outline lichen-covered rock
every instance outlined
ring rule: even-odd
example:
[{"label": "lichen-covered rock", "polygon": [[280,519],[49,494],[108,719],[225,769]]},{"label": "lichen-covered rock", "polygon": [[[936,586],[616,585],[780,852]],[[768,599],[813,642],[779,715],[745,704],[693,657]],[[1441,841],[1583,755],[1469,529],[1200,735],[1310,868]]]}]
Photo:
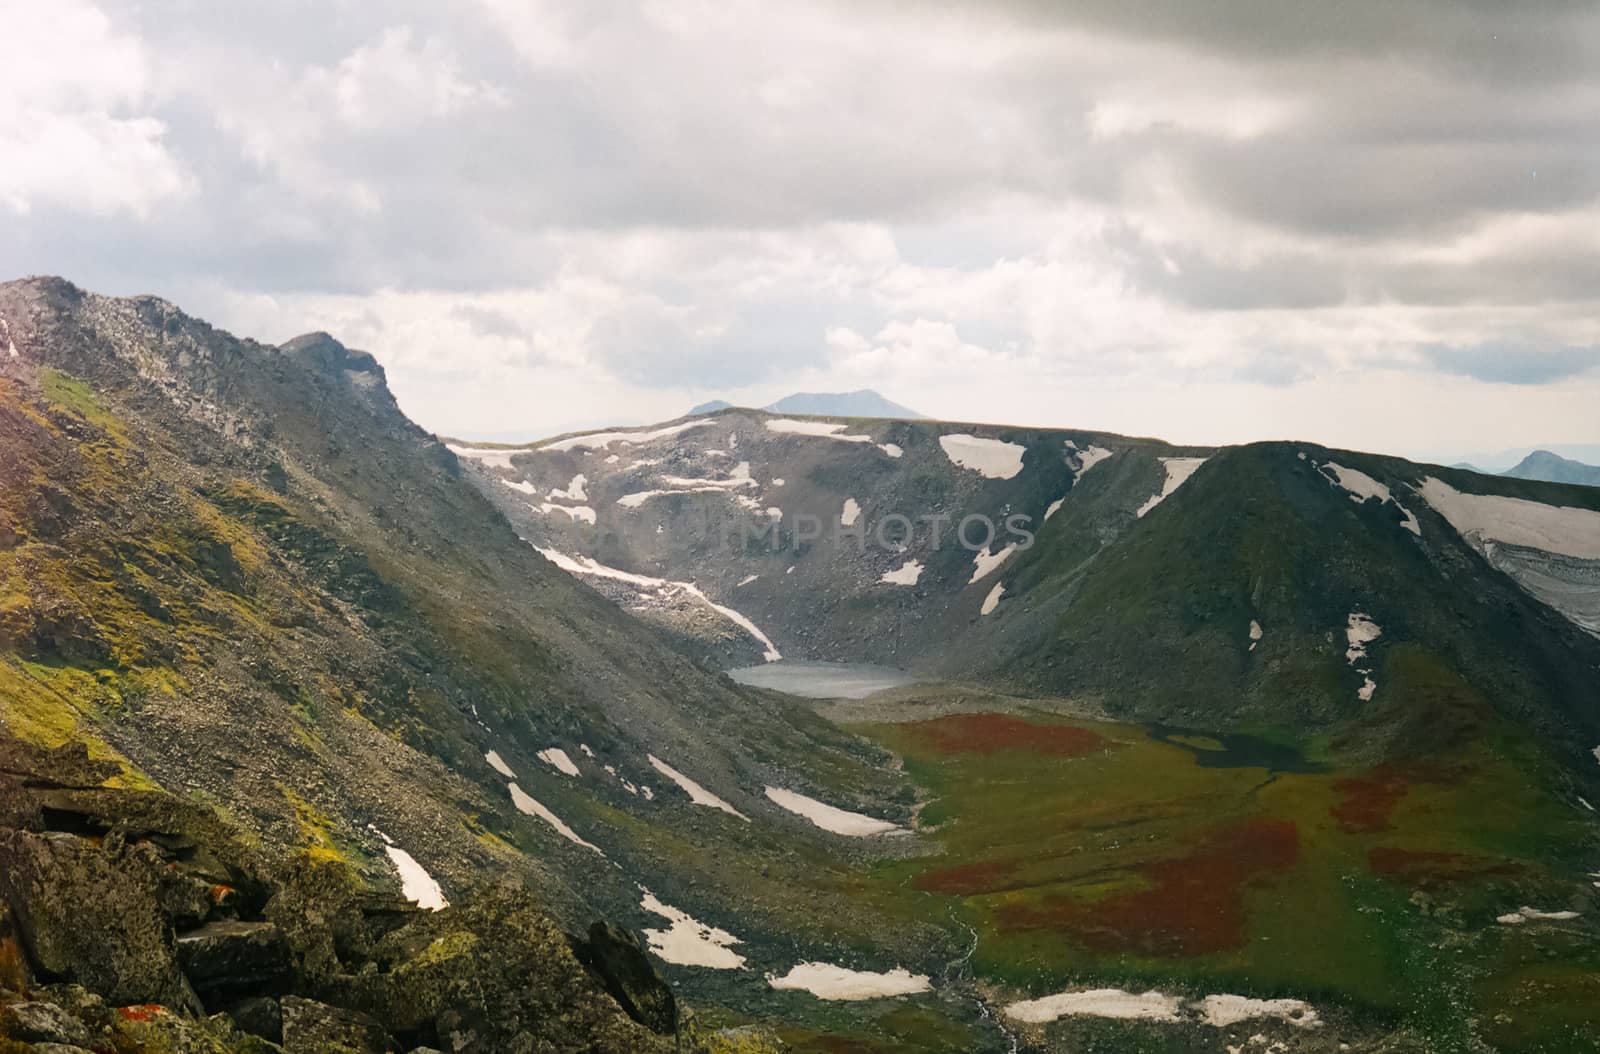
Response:
[{"label": "lichen-covered rock", "polygon": [[[369,1011],[389,1024],[407,1042],[451,1049],[463,1054],[498,1054],[502,1051],[582,1049],[600,1054],[625,1054],[671,1049],[671,1044],[634,1021],[574,955],[567,939],[526,892],[510,886],[486,890],[470,903],[444,912],[419,915],[411,924],[380,941],[374,952],[381,983],[370,995]],[[647,990],[636,978],[635,991]]]},{"label": "lichen-covered rock", "polygon": [[282,1038],[282,1012],[278,1000],[263,996],[255,996],[241,1000],[228,1008],[226,1012],[240,1031],[279,1044]]},{"label": "lichen-covered rock", "polygon": [[57,1005],[42,1001],[14,1003],[0,1008],[0,1035],[23,1042],[68,1044],[82,1047],[89,1046],[91,1042],[88,1027]]},{"label": "lichen-covered rock", "polygon": [[279,928],[272,923],[222,920],[180,935],[177,944],[179,962],[194,991],[209,1007],[255,995],[278,995],[286,992],[293,979],[288,944]]},{"label": "lichen-covered rock", "polygon": [[676,1002],[672,990],[656,970],[639,938],[631,932],[605,921],[591,923],[587,939],[571,938],[574,955],[598,980],[629,1016],[654,1032],[664,1035],[675,1034],[678,1026]]},{"label": "lichen-covered rock", "polygon": [[385,1029],[367,1015],[296,997],[287,997],[282,1002],[283,1049],[288,1054],[390,1054],[400,1050]]},{"label": "lichen-covered rock", "polygon": [[41,972],[77,982],[116,1003],[159,1004],[194,1009],[199,1005],[177,965],[170,925],[159,906],[160,874],[166,862],[148,845],[97,846],[88,840],[71,834],[0,831],[0,897],[11,907],[17,927]]}]

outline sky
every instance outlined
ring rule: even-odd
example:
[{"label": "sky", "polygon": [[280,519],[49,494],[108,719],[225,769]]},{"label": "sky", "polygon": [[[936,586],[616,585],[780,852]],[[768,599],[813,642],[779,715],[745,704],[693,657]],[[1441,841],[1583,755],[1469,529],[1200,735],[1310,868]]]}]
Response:
[{"label": "sky", "polygon": [[459,3],[279,0],[0,0],[0,277],[57,273],[99,293],[160,295],[226,329],[272,343],[318,328],[380,357],[403,408],[422,425],[451,436],[544,435],[584,426],[668,419],[713,396],[756,406],[793,391],[875,389],[926,414],[960,420],[1093,428],[1202,444],[1288,437],[1445,460],[1475,451],[1600,440],[1600,7],[1589,0],[982,0],[463,0]]}]

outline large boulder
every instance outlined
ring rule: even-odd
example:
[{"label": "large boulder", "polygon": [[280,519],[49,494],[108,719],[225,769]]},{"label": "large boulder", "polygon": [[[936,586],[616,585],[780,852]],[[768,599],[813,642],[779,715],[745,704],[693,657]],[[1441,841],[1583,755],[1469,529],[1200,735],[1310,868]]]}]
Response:
[{"label": "large boulder", "polygon": [[630,1017],[659,1035],[674,1035],[679,1025],[674,993],[654,967],[641,940],[633,933],[606,921],[596,921],[590,927],[587,938],[570,938],[575,957],[589,970]]},{"label": "large boulder", "polygon": [[281,1003],[283,1048],[286,1054],[388,1054],[399,1049],[383,1027],[367,1015],[296,997],[287,997]]},{"label": "large boulder", "polygon": [[180,935],[177,942],[178,957],[182,969],[196,993],[209,1008],[257,995],[281,995],[287,992],[293,978],[288,944],[281,930],[273,923],[219,920]]},{"label": "large boulder", "polygon": [[[598,1054],[634,1054],[672,1049],[672,1045],[632,1019],[593,974],[578,961],[566,938],[525,890],[503,887],[484,891],[470,903],[441,912],[424,914],[378,943],[373,953],[379,984],[361,997],[370,1000],[365,1009],[389,1024],[399,1038],[413,1044],[434,1046],[466,1054],[499,1054],[503,1051],[580,1049]],[[630,970],[631,988],[642,1005],[659,1010],[661,999],[643,995],[650,988]],[[620,964],[627,954],[614,950],[607,957]]]},{"label": "large boulder", "polygon": [[199,1009],[198,1002],[178,967],[170,924],[161,909],[161,891],[165,862],[154,848],[144,844],[97,845],[85,838],[65,833],[39,833],[0,830],[0,899],[9,905],[24,945],[41,973],[75,982],[118,1004],[162,1004],[185,1009]]}]

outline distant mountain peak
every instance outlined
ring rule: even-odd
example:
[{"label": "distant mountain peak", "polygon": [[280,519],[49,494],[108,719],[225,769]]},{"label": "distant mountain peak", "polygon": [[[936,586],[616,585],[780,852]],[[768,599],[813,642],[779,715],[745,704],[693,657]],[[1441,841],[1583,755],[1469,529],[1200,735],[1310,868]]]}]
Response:
[{"label": "distant mountain peak", "polygon": [[[862,389],[848,392],[806,392],[794,393],[761,408],[769,412],[818,416],[907,419],[924,419],[925,415],[888,399],[875,390]],[[689,411],[689,416],[699,416],[731,408],[732,404],[720,398],[700,404]]]},{"label": "distant mountain peak", "polygon": [[1600,467],[1593,466],[1541,449],[1531,452],[1512,468],[1506,471],[1503,475],[1515,478],[1592,486],[1600,486]]}]

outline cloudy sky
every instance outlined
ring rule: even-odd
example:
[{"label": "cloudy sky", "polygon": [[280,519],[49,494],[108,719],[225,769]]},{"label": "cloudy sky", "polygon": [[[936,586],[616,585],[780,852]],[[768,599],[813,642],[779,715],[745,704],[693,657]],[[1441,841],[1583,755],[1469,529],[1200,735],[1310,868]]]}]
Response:
[{"label": "cloudy sky", "polygon": [[449,434],[547,433],[582,424],[665,419],[712,395],[757,404],[791,391],[871,388],[937,417],[1101,428],[1203,443],[1286,437],[1436,457],[1523,444],[1600,442],[1600,6],[1589,0],[897,0],[461,0],[457,3],[281,0],[0,0],[0,274],[59,273],[100,292],[160,294],[226,328],[270,342],[320,328],[379,355],[405,408],[424,425]]}]

